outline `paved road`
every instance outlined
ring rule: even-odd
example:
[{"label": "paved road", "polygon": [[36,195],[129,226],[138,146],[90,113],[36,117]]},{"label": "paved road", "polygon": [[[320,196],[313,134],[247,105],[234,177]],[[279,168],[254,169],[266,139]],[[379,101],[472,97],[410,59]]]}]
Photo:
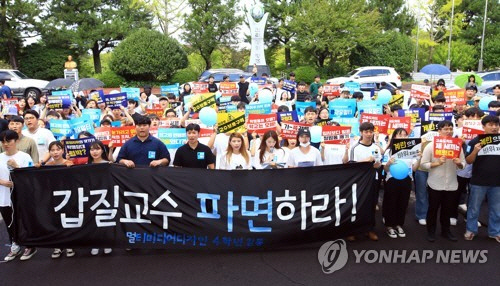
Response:
[{"label": "paved road", "polygon": [[[56,261],[50,258],[51,249],[42,249],[29,261],[16,260],[6,263],[0,263],[0,285],[153,285],[157,284],[186,285],[331,285],[380,285],[384,284],[397,285],[497,285],[500,277],[500,244],[487,237],[485,227],[481,228],[479,236],[472,242],[461,240],[455,243],[447,241],[441,237],[434,243],[430,243],[425,240],[425,229],[412,219],[412,204],[408,212],[406,226],[407,238],[392,239],[383,234],[383,224],[378,223],[377,228],[381,240],[373,242],[362,236],[355,242],[347,244],[349,258],[346,266],[333,274],[324,274],[318,262],[318,251],[322,243],[309,244],[293,248],[262,252],[237,252],[138,250],[129,251],[116,250],[109,256],[100,255],[96,257],[91,256],[88,249],[77,250],[77,255],[72,258],[62,257]],[[407,252],[429,250],[436,254],[438,250],[488,250],[487,262],[483,264],[444,263],[436,263],[435,257],[424,264],[414,263],[405,264],[367,263],[362,258],[361,263],[356,263],[355,251],[384,250],[407,250]],[[0,221],[0,256],[4,257],[8,251],[5,225]],[[453,229],[457,235],[463,235],[465,225],[461,218],[459,225]],[[378,211],[378,222],[381,218]]]}]

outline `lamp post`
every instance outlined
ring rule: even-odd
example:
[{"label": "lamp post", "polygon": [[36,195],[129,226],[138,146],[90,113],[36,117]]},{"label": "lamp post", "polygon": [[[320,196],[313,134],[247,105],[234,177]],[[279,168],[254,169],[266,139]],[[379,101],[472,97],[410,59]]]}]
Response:
[{"label": "lamp post", "polygon": [[479,62],[478,67],[478,72],[484,71],[483,70],[483,53],[484,45],[485,29],[487,14],[488,0],[485,0],[485,10],[484,15],[483,28],[481,42],[481,53]]},{"label": "lamp post", "polygon": [[451,58],[450,60],[451,52],[451,48],[452,32],[454,13],[454,0],[452,0],[452,7],[450,23],[450,33],[449,37],[448,54],[448,58],[446,62],[446,65],[449,70],[451,66]]},{"label": "lamp post", "polygon": [[414,64],[414,73],[417,73],[418,71],[418,55],[419,37],[419,24],[417,20],[417,26],[416,43],[416,50]]}]

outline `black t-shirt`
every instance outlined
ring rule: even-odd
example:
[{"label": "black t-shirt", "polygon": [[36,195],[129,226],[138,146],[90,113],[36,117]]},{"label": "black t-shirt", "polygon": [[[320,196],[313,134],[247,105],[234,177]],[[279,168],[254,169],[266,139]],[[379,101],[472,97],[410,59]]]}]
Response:
[{"label": "black t-shirt", "polygon": [[[498,169],[500,166],[500,155],[481,155],[482,151],[480,151],[477,155],[472,168],[472,175],[470,183],[474,185],[485,186],[500,186],[500,177],[498,173]],[[480,138],[476,137],[469,142],[467,149],[467,157],[474,150],[474,146],[478,143]],[[494,147],[499,145],[488,145],[483,148]]]},{"label": "black t-shirt", "polygon": [[193,149],[188,145],[190,144],[185,144],[179,148],[176,152],[173,164],[175,166],[185,167],[192,168],[199,168],[206,169],[209,164],[215,164],[215,157],[209,147],[205,145],[198,142],[197,148]]},{"label": "black t-shirt", "polygon": [[247,82],[238,82],[239,91],[239,95],[242,102],[250,103],[249,102],[247,98],[247,92],[249,87],[249,83]]},{"label": "black t-shirt", "polygon": [[305,91],[303,92],[297,91],[297,96],[296,100],[300,102],[304,102],[307,96],[309,96],[309,92]]},{"label": "black t-shirt", "polygon": [[208,91],[212,93],[217,92],[218,90],[218,88],[216,84],[214,83],[210,84],[209,82],[208,87]]}]

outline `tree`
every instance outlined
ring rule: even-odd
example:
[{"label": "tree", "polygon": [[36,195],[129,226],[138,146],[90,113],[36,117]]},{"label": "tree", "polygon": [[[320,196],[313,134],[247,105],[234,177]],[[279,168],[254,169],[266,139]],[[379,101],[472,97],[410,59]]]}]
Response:
[{"label": "tree", "polygon": [[[451,69],[468,70],[474,70],[476,66],[478,57],[477,56],[477,51],[474,46],[468,44],[462,40],[458,40],[456,41],[452,41],[451,48],[450,56],[451,62]],[[433,62],[440,63],[446,62],[448,55],[448,43],[443,43],[436,48],[433,57]]]},{"label": "tree", "polygon": [[139,1],[133,0],[61,0],[59,1],[52,1],[49,9],[50,13],[44,18],[44,23],[49,27],[44,33],[44,38],[54,37],[76,46],[80,52],[85,52],[90,49],[93,56],[95,73],[102,73],[100,57],[101,52],[106,49],[114,47],[118,42],[126,37],[130,32],[142,27],[151,28],[151,14],[145,7],[144,3]]},{"label": "tree", "polygon": [[359,44],[365,46],[373,45],[379,41],[378,36],[381,29],[377,21],[378,17],[378,12],[368,10],[365,0],[304,0],[300,5],[298,12],[294,17],[293,28],[296,32],[296,40],[294,44],[302,53],[310,55],[314,58],[316,65],[322,69],[325,65],[325,61],[328,60],[335,62],[341,58],[348,58],[352,50]]},{"label": "tree", "polygon": [[211,56],[214,50],[221,46],[231,44],[237,33],[236,28],[243,18],[236,16],[237,5],[235,0],[228,0],[223,2],[220,0],[188,0],[190,7],[192,11],[190,15],[184,15],[185,24],[184,28],[185,32],[182,37],[194,50],[198,51],[205,61],[206,69],[210,69],[212,65]]},{"label": "tree", "polygon": [[380,18],[379,20],[385,31],[398,30],[398,31],[407,35],[411,35],[412,30],[416,24],[416,20],[414,16],[410,12],[409,8],[405,4],[405,0],[370,0],[369,5],[370,9],[376,9],[380,14]]},{"label": "tree", "polygon": [[153,16],[156,21],[159,28],[165,35],[170,36],[174,34],[180,30],[183,25],[182,16],[183,11],[187,8],[187,0],[150,0],[149,3],[150,10],[152,11]]},{"label": "tree", "polygon": [[63,65],[70,50],[59,47],[54,47],[48,46],[43,43],[35,43],[24,48],[22,54],[19,55],[19,70],[33,78],[49,80],[62,77],[63,75]]},{"label": "tree", "polygon": [[186,54],[180,45],[177,41],[157,31],[143,29],[139,29],[131,34],[116,47],[113,52],[110,66],[113,71],[128,80],[142,80],[146,81],[165,80],[169,80],[176,71],[187,67],[188,62]]},{"label": "tree", "polygon": [[292,62],[291,49],[292,40],[295,35],[295,31],[292,27],[293,16],[296,15],[301,0],[263,0],[262,3],[266,12],[269,12],[268,22],[266,26],[265,41],[271,45],[269,46],[275,47],[279,45],[284,45],[285,59],[285,63],[291,65]]},{"label": "tree", "polygon": [[22,44],[23,39],[38,35],[37,30],[37,23],[36,18],[41,12],[36,0],[0,0],[0,53],[0,57],[7,61],[14,69],[18,69],[18,63],[17,56]]},{"label": "tree", "polygon": [[[468,43],[480,47],[483,27],[485,3],[485,0],[471,0],[467,1],[464,1],[461,6],[465,14],[463,21],[464,24],[461,37]],[[486,35],[485,41],[496,38],[500,35],[500,3],[497,1],[488,0],[488,7],[485,35]]]}]

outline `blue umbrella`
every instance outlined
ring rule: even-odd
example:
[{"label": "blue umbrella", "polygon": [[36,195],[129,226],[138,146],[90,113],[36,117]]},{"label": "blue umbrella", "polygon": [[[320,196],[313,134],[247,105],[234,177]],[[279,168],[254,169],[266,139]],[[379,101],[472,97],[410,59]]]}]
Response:
[{"label": "blue umbrella", "polygon": [[430,75],[440,75],[451,74],[451,72],[446,66],[438,64],[428,64],[421,69],[420,72]]}]

